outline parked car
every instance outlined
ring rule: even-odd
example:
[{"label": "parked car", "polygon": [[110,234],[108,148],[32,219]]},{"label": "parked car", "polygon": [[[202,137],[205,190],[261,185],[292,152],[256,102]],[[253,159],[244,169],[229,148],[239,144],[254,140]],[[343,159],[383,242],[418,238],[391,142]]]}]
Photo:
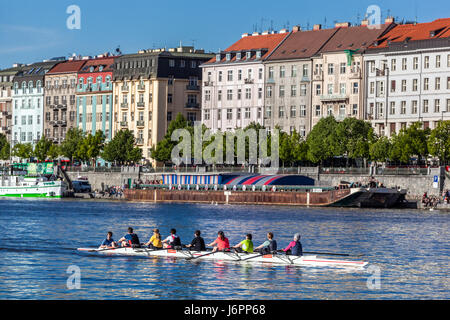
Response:
[{"label": "parked car", "polygon": [[91,185],[90,185],[88,181],[84,180],[76,180],[71,182],[75,193],[87,193],[92,191]]}]

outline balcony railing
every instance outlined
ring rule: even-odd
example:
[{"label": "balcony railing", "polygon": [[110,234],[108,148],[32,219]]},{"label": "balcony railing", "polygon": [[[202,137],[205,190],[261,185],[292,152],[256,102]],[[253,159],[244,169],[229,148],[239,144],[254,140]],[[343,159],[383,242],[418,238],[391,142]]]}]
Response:
[{"label": "balcony railing", "polygon": [[139,145],[143,145],[144,143],[144,139],[142,138],[137,138],[136,140],[136,144]]},{"label": "balcony railing", "polygon": [[121,127],[127,127],[128,126],[128,122],[126,121],[121,121],[120,124]]},{"label": "balcony railing", "polygon": [[318,81],[322,80],[323,78],[323,71],[315,71],[313,75],[313,80]]},{"label": "balcony railing", "polygon": [[329,94],[325,95],[321,95],[320,98],[321,101],[343,101],[348,99],[348,96],[343,94]]},{"label": "balcony railing", "polygon": [[67,125],[67,121],[65,120],[59,120],[58,119],[57,124],[61,126],[66,126]]},{"label": "balcony railing", "polygon": [[204,86],[213,86],[213,82],[211,81],[204,81]]},{"label": "balcony railing", "polygon": [[67,102],[63,102],[62,104],[59,104],[55,107],[58,109],[67,109]]},{"label": "balcony railing", "polygon": [[245,80],[244,78],[244,83],[247,84],[252,84],[255,82],[253,81],[255,80],[246,78]]},{"label": "balcony railing", "polygon": [[144,127],[145,125],[145,121],[141,120],[140,120],[136,122],[137,127]]},{"label": "balcony railing", "polygon": [[145,91],[145,85],[138,85],[137,88],[138,91]]},{"label": "balcony railing", "polygon": [[121,108],[126,109],[128,108],[128,103],[127,102],[123,102],[122,104],[121,102]]},{"label": "balcony railing", "polygon": [[137,102],[137,107],[140,108],[144,108],[145,106],[145,102]]},{"label": "balcony railing", "polygon": [[127,86],[122,86],[121,89],[122,92],[128,92],[129,91],[129,87]]},{"label": "balcony railing", "polygon": [[199,106],[199,103],[189,102],[186,104],[186,108],[195,108],[195,109],[199,108],[200,104]]},{"label": "balcony railing", "polygon": [[361,77],[361,70],[358,68],[352,68],[350,71],[350,79],[360,79]]},{"label": "balcony railing", "polygon": [[198,91],[200,90],[200,86],[196,85],[189,84],[186,86],[186,90],[194,91]]}]

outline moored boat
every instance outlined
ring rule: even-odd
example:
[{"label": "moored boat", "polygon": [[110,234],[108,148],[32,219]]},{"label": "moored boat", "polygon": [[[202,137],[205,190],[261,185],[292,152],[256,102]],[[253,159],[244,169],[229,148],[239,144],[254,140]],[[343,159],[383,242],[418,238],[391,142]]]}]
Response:
[{"label": "moored boat", "polygon": [[36,198],[62,198],[67,189],[67,185],[64,181],[58,180],[50,180],[43,176],[39,177],[17,176],[3,176],[0,181],[0,197]]},{"label": "moored boat", "polygon": [[326,267],[349,268],[357,268],[362,269],[369,263],[362,261],[337,260],[317,258],[315,255],[293,256],[278,254],[241,253],[229,252],[215,252],[207,251],[199,252],[186,250],[164,249],[158,249],[154,250],[145,248],[139,248],[121,247],[119,248],[104,249],[82,248],[78,248],[77,251],[88,253],[96,253],[104,255],[131,256],[150,257],[154,256],[159,257],[184,258],[190,260],[218,260],[236,262],[245,262],[264,263],[299,266],[310,267]]}]

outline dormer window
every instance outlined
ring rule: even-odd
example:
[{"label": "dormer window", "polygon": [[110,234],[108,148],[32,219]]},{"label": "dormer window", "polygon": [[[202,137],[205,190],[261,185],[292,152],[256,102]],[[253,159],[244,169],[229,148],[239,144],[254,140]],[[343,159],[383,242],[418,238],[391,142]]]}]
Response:
[{"label": "dormer window", "polygon": [[241,52],[237,52],[239,53],[236,53],[236,60],[240,60],[241,58]]},{"label": "dormer window", "polygon": [[100,72],[102,72],[104,67],[102,66],[100,66],[99,69]]},{"label": "dormer window", "polygon": [[251,57],[251,51],[247,51],[249,52],[246,52],[246,59],[250,59]]},{"label": "dormer window", "polygon": [[227,53],[226,56],[226,61],[230,61],[231,59],[231,53]]},{"label": "dormer window", "polygon": [[261,50],[258,50],[256,53],[256,58],[259,59],[261,58]]},{"label": "dormer window", "polygon": [[216,62],[220,62],[221,60],[221,55],[220,54],[216,54]]},{"label": "dormer window", "polygon": [[92,65],[90,68],[90,72],[94,72],[94,67]]}]

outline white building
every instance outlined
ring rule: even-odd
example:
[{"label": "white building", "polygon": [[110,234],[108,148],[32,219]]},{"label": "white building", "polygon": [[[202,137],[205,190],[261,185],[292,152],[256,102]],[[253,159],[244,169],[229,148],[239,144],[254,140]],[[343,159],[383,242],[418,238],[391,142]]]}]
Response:
[{"label": "white building", "polygon": [[390,31],[374,46],[367,51],[364,56],[366,71],[365,103],[366,119],[371,121],[377,134],[390,136],[415,122],[423,122],[424,128],[434,129],[440,120],[450,120],[450,19],[440,19],[429,23],[399,25]]},{"label": "white building", "polygon": [[201,66],[203,74],[202,99],[202,123],[214,132],[218,130],[229,131],[239,128],[244,128],[253,122],[263,125],[264,115],[265,71],[263,61],[285,40],[289,33],[285,29],[277,33],[266,33],[243,34],[241,39],[224,51],[217,54],[216,57]]}]

